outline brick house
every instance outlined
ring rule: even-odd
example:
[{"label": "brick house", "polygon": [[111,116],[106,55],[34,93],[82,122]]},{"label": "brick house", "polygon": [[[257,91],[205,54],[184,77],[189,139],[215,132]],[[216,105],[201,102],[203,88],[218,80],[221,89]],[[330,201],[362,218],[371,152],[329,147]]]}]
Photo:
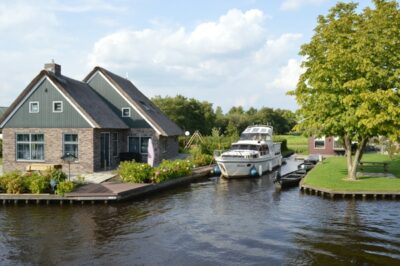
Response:
[{"label": "brick house", "polygon": [[344,154],[344,149],[341,143],[339,142],[339,138],[330,136],[331,137],[310,137],[308,140],[308,148],[309,154],[334,155],[343,154]]},{"label": "brick house", "polygon": [[135,156],[143,161],[147,161],[147,148],[150,137],[153,143],[155,163],[174,157],[178,154],[178,136],[182,134],[182,130],[164,114],[143,94],[128,80],[100,67],[95,67],[86,77],[83,81],[74,80],[61,74],[61,66],[55,63],[45,64],[45,69],[40,72],[0,118],[0,128],[3,134],[3,163],[4,171],[23,170],[31,163],[62,164],[65,169],[65,162],[60,158],[66,154],[71,154],[77,158],[71,165],[71,173],[89,173],[97,171],[113,169],[117,167],[122,154],[127,153]]}]

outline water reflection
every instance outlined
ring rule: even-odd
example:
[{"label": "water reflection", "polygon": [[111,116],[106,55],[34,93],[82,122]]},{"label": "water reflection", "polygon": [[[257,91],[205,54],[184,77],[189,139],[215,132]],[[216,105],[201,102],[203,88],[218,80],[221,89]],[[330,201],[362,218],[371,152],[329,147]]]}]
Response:
[{"label": "water reflection", "polygon": [[[262,177],[237,180],[227,180],[216,177],[181,187],[139,200],[120,204],[71,206],[2,206],[0,212],[0,264],[56,264],[71,265],[94,264],[113,264],[130,265],[134,263],[149,265],[240,265],[291,264],[307,265],[364,264],[379,264],[392,265],[400,263],[400,201],[368,201],[330,200],[301,194],[296,188],[281,193],[275,191],[272,181],[274,173]],[[291,171],[297,167],[296,162],[290,162],[280,171]]]}]

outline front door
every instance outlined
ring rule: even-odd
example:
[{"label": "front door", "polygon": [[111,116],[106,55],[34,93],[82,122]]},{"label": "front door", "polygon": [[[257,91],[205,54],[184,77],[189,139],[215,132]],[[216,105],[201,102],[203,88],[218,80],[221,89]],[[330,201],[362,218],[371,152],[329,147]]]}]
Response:
[{"label": "front door", "polygon": [[110,167],[110,133],[101,133],[101,151],[100,149],[101,155],[101,167],[102,169],[106,169]]}]

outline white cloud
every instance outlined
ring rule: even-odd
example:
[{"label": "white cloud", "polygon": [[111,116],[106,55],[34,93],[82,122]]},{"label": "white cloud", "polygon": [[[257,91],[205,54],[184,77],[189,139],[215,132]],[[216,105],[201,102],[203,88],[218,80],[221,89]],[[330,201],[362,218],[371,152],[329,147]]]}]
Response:
[{"label": "white cloud", "polygon": [[[236,104],[241,104],[245,107],[254,106],[269,106],[274,107],[275,99],[263,97],[272,93],[275,97],[287,98],[283,90],[276,90],[274,85],[270,87],[271,91],[264,91],[265,85],[270,83],[279,75],[282,68],[286,66],[291,55],[297,53],[303,35],[294,33],[286,33],[273,38],[266,35],[265,16],[260,10],[251,10],[244,12],[233,8],[216,21],[200,23],[192,31],[184,27],[143,29],[134,31],[130,30],[122,30],[103,37],[96,42],[89,57],[90,67],[101,65],[113,71],[120,73],[128,73],[135,83],[145,91],[149,91],[153,94],[170,95],[180,94],[213,102],[226,108]],[[291,63],[288,67],[292,70]]]},{"label": "white cloud", "polygon": [[286,92],[290,90],[292,90],[296,88],[299,78],[302,73],[304,73],[304,69],[302,68],[301,67],[301,63],[299,60],[295,59],[289,59],[289,60],[286,66],[281,67],[278,77],[273,81],[272,85],[276,88],[282,90]]},{"label": "white cloud", "polygon": [[313,5],[317,4],[317,5],[327,1],[328,0],[284,0],[282,4],[281,5],[281,9],[284,10],[292,10],[300,8],[301,6],[308,5]]}]

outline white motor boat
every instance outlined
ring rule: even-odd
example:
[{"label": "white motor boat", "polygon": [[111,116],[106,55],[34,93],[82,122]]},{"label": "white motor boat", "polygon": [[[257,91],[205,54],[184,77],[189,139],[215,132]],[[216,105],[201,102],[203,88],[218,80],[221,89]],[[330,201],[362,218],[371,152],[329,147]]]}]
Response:
[{"label": "white motor boat", "polygon": [[223,152],[217,150],[214,154],[215,159],[220,169],[221,173],[224,177],[231,178],[249,176],[259,176],[268,171],[272,171],[275,167],[279,167],[282,163],[281,146],[281,142],[273,142],[272,138],[273,132],[273,128],[270,126],[257,125],[257,126],[248,126],[242,134],[239,141],[232,144],[230,150]]}]

